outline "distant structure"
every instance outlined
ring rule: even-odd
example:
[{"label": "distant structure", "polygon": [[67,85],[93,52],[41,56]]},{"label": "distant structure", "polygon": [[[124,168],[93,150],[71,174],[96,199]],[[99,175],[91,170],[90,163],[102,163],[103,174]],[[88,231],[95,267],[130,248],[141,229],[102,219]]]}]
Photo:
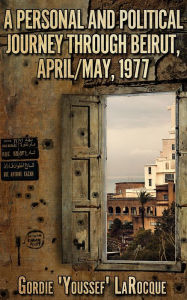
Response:
[{"label": "distant structure", "polygon": [[[108,213],[107,217],[108,223],[108,229],[109,231],[115,218],[120,219],[123,224],[132,223],[134,233],[136,233],[142,226],[141,208],[141,204],[137,196],[135,197],[124,197],[119,194],[115,193],[109,193],[107,196],[107,205]],[[167,184],[161,185],[156,186],[156,197],[152,197],[150,201],[146,203],[144,207],[145,211],[144,224],[146,230],[150,228],[153,232],[156,224],[159,221],[159,217],[161,217],[164,210],[168,208],[175,199],[175,185],[173,181],[169,181]],[[118,189],[118,187],[124,185],[124,189],[129,183],[125,182],[123,183],[116,183],[116,192]],[[130,182],[131,186],[134,184]]]},{"label": "distant structure", "polygon": [[162,140],[162,151],[160,152],[160,156],[156,159],[154,164],[149,164],[145,165],[144,170],[145,186],[146,190],[152,194],[155,194],[157,184],[158,185],[162,185],[169,182],[170,181],[174,181],[175,183],[175,104],[174,104],[167,108],[171,111],[171,128],[169,132],[169,138],[165,139]]},{"label": "distant structure", "polygon": [[162,151],[160,151],[160,156],[156,159],[154,164],[147,164],[144,168],[144,174],[145,182],[122,182],[116,183],[116,188],[115,193],[111,193],[107,194],[107,201],[108,215],[107,219],[108,223],[108,231],[111,227],[115,218],[119,218],[123,224],[132,223],[134,235],[142,226],[141,205],[137,195],[143,190],[151,194],[152,199],[144,205],[145,212],[144,225],[146,229],[151,229],[153,232],[155,226],[162,214],[164,210],[168,208],[175,199],[175,104],[173,104],[168,108],[171,112],[171,127],[169,131],[169,137],[162,140]]}]

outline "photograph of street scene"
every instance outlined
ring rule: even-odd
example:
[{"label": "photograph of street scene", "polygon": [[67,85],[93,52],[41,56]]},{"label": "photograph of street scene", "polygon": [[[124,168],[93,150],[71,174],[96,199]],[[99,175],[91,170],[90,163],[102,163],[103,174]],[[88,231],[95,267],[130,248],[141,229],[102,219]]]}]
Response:
[{"label": "photograph of street scene", "polygon": [[150,261],[175,261],[175,182],[176,178],[175,173],[176,156],[175,111],[175,93],[158,93],[158,94],[122,96],[107,97],[107,162],[106,181],[107,203],[107,258],[111,260]]}]

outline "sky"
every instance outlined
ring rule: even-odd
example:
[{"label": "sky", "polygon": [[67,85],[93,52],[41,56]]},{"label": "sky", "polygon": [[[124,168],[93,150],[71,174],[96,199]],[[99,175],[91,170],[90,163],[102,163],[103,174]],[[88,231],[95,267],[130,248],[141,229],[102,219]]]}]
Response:
[{"label": "sky", "polygon": [[169,137],[168,131],[170,127],[170,112],[168,108],[175,100],[175,93],[159,93],[155,94],[134,95],[126,96],[113,96],[107,97],[107,163],[106,186],[106,192],[115,192],[115,183],[123,181],[144,181],[144,164],[154,163],[156,157],[158,157],[162,148],[162,139]]}]

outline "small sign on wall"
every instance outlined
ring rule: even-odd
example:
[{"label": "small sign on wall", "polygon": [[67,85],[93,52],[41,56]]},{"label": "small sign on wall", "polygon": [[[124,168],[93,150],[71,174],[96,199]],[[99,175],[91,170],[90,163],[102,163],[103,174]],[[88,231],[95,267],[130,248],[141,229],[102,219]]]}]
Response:
[{"label": "small sign on wall", "polygon": [[38,163],[35,159],[34,161],[14,161],[2,162],[1,165],[1,179],[4,181],[21,181],[34,180],[38,180],[39,176],[39,172]]},{"label": "small sign on wall", "polygon": [[25,241],[25,243],[28,248],[35,249],[40,249],[44,244],[44,233],[42,231],[38,230],[34,230],[29,232],[28,231]]},{"label": "small sign on wall", "polygon": [[7,160],[26,159],[37,159],[39,156],[38,143],[38,139],[35,137],[24,137],[26,138],[22,138],[2,139],[1,142],[1,156],[3,160]]}]

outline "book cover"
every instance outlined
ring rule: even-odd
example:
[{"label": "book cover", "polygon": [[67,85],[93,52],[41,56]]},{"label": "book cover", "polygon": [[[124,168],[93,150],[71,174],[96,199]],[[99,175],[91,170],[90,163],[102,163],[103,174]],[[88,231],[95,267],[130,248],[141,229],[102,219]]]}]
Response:
[{"label": "book cover", "polygon": [[187,181],[186,170],[187,136],[186,1],[151,0],[147,1],[122,0],[34,1],[2,0],[0,4],[0,135],[1,143],[0,218],[0,299],[7,299],[117,299],[121,297],[135,299],[185,299],[187,294],[186,286],[187,236]]}]

